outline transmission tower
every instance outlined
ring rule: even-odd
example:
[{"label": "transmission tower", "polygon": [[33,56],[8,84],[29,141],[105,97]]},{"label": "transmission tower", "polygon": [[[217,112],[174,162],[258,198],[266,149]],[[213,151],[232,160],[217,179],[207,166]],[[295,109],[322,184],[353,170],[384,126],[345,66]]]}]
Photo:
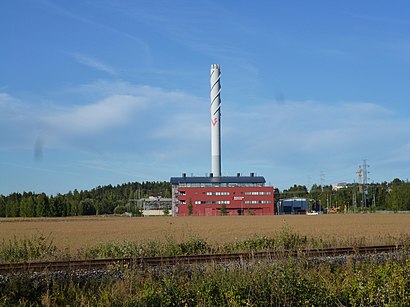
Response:
[{"label": "transmission tower", "polygon": [[321,191],[323,192],[325,180],[325,173],[322,171],[320,171],[320,177],[321,187]]},{"label": "transmission tower", "polygon": [[368,180],[368,169],[369,165],[367,163],[365,158],[363,161],[362,167],[358,169],[362,171],[363,182],[362,189],[362,207],[365,208],[367,207],[366,201],[368,192],[367,188]]},{"label": "transmission tower", "polygon": [[361,166],[359,166],[359,168],[357,172],[356,173],[358,176],[359,192],[360,194],[362,191],[362,181],[363,171]]},{"label": "transmission tower", "polygon": [[353,207],[353,211],[356,212],[357,206],[357,202],[356,187],[356,183],[354,182],[353,186],[352,201]]}]

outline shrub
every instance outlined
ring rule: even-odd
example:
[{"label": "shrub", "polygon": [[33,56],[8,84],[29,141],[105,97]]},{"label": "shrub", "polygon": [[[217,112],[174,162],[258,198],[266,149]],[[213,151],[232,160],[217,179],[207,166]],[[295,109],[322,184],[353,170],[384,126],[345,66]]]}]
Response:
[{"label": "shrub", "polygon": [[3,241],[0,246],[0,262],[17,262],[38,260],[53,259],[56,257],[57,248],[54,244],[50,233],[49,237],[42,234],[36,234],[29,238],[17,239],[15,236],[14,239],[7,241]]}]

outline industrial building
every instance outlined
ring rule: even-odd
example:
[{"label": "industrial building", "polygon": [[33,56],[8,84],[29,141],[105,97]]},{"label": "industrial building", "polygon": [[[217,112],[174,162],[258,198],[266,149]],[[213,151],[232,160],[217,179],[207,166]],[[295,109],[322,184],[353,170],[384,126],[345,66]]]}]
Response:
[{"label": "industrial building", "polygon": [[288,199],[283,199],[279,200],[278,205],[278,214],[306,214],[308,210],[308,200],[304,198],[290,198]]},{"label": "industrial building", "polygon": [[212,64],[210,73],[211,127],[211,167],[212,171],[209,176],[199,177],[193,176],[189,177],[184,174],[180,177],[173,177],[170,179],[172,186],[172,216],[186,216],[190,215],[203,216],[230,215],[274,215],[274,190],[273,186],[265,186],[265,178],[261,176],[256,176],[252,173],[248,176],[241,176],[239,172],[236,176],[221,176],[221,117],[220,112],[221,104],[220,93],[221,89],[220,80],[220,66],[217,64]]},{"label": "industrial building", "polygon": [[142,215],[145,216],[158,216],[162,215],[171,214],[171,207],[172,203],[170,198],[152,197],[147,198],[149,199],[142,199],[140,204],[142,204]]},{"label": "industrial building", "polygon": [[274,194],[273,187],[269,186],[265,186],[265,180],[263,176],[255,176],[252,172],[249,176],[243,176],[239,175],[231,177],[226,176],[218,177],[187,177],[184,173],[182,177],[171,177],[172,191],[172,211],[173,215],[185,216],[189,215],[204,216],[229,215],[274,215]]}]

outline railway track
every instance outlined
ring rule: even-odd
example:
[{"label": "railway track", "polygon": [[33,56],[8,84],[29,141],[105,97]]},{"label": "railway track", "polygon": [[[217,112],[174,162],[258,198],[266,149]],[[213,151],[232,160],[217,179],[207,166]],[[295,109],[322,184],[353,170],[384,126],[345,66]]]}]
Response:
[{"label": "railway track", "polygon": [[261,259],[277,259],[285,257],[320,257],[350,255],[358,255],[396,252],[404,248],[402,245],[390,245],[386,246],[376,246],[354,247],[338,248],[310,249],[295,251],[290,250],[286,251],[269,251],[248,253],[211,254],[199,255],[156,257],[115,258],[105,259],[58,261],[29,262],[0,264],[0,274],[23,272],[62,271],[97,269],[107,269],[117,267],[142,267],[183,264],[208,263],[215,263],[256,260]]}]

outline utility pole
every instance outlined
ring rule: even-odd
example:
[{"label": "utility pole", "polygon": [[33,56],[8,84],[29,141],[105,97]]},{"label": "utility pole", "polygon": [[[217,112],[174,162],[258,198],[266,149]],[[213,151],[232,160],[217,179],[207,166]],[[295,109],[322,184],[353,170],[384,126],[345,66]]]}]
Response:
[{"label": "utility pole", "polygon": [[363,190],[362,188],[363,194],[363,207],[365,208],[367,207],[367,203],[366,205],[368,191],[367,190],[368,176],[368,172],[367,168],[369,167],[366,162],[366,158],[365,160],[364,158],[362,167],[363,175]]},{"label": "utility pole", "polygon": [[333,208],[332,203],[332,189],[330,192],[330,208]]},{"label": "utility pole", "polygon": [[326,200],[327,206],[327,210],[329,210],[329,196],[330,195],[326,194]]},{"label": "utility pole", "polygon": [[354,182],[353,186],[352,201],[353,207],[353,211],[355,212],[357,208],[357,202],[356,187],[356,183]]},{"label": "utility pole", "polygon": [[362,191],[362,173],[363,171],[360,165],[359,168],[357,172],[356,173],[358,176],[359,192],[360,194]]}]

